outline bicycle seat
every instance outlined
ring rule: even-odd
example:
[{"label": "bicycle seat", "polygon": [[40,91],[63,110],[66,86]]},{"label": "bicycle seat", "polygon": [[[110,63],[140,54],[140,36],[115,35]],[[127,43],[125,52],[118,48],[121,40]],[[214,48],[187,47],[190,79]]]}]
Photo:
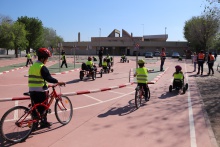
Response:
[{"label": "bicycle seat", "polygon": [[29,92],[25,92],[24,94],[23,92],[23,95],[28,96],[30,96],[30,93]]}]

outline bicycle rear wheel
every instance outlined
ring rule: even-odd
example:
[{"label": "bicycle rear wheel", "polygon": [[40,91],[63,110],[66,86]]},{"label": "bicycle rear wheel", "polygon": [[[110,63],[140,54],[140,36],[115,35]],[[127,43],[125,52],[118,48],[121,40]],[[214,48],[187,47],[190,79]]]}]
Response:
[{"label": "bicycle rear wheel", "polygon": [[135,97],[135,105],[137,109],[141,106],[141,96],[140,89],[138,88],[136,88]]},{"label": "bicycle rear wheel", "polygon": [[29,109],[27,107],[21,106],[17,106],[8,110],[3,116],[0,123],[0,130],[1,136],[6,140],[15,143],[21,142],[26,140],[31,133],[34,126],[32,116],[29,114],[28,113]]},{"label": "bicycle rear wheel", "polygon": [[73,109],[72,104],[70,100],[67,96],[60,96],[62,97],[62,101],[57,100],[55,104],[55,115],[57,119],[60,123],[66,125],[64,124],[68,124],[71,121],[73,113]]}]

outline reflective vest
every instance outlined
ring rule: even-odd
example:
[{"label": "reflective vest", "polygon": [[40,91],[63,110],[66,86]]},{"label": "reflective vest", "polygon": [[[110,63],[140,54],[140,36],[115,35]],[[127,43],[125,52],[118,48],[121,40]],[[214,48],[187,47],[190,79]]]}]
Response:
[{"label": "reflective vest", "polygon": [[[32,91],[42,91],[47,90],[48,85],[47,84],[47,83],[43,78],[41,75],[41,68],[45,65],[41,62],[35,62],[29,69],[29,75],[28,82],[29,90]],[[44,90],[43,87],[45,86],[46,86]]]},{"label": "reflective vest", "polygon": [[62,61],[66,60],[65,59],[65,55],[62,55]]},{"label": "reflective vest", "polygon": [[102,65],[102,66],[107,67],[107,62],[103,62]]},{"label": "reflective vest", "polygon": [[27,57],[27,59],[31,59],[31,56],[28,52]]},{"label": "reflective vest", "polygon": [[92,61],[88,61],[87,60],[86,65],[92,67],[93,66],[93,62]]},{"label": "reflective vest", "polygon": [[209,55],[210,61],[209,59],[209,63],[214,63],[215,58],[214,57],[213,55]]},{"label": "reflective vest", "polygon": [[204,61],[204,59],[205,55],[203,53],[199,53],[198,56],[198,61]]},{"label": "reflective vest", "polygon": [[183,80],[183,76],[184,77],[182,72],[178,73],[174,73],[173,77],[174,75],[174,79],[178,79]]},{"label": "reflective vest", "polygon": [[147,83],[148,79],[147,81],[148,73],[147,68],[143,67],[144,68],[138,68],[136,69],[137,79],[137,83]]}]

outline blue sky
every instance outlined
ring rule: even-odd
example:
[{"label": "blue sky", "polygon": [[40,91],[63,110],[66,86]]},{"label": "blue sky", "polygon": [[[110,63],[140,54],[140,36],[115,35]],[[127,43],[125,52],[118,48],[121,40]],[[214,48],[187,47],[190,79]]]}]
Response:
[{"label": "blue sky", "polygon": [[101,33],[101,37],[107,37],[114,29],[118,29],[120,31],[125,30],[129,33],[133,33],[133,36],[154,35],[165,34],[165,26],[168,37],[168,41],[184,41],[183,30],[185,22],[193,16],[200,16],[204,8],[204,0],[61,0],[10,0],[0,0],[0,14],[2,15],[11,17],[15,22],[18,17],[25,16],[39,18],[43,23],[44,27],[53,28],[59,36],[63,37],[64,41],[67,42],[77,41],[79,31],[81,34],[81,41],[90,41],[91,37],[98,37]]}]

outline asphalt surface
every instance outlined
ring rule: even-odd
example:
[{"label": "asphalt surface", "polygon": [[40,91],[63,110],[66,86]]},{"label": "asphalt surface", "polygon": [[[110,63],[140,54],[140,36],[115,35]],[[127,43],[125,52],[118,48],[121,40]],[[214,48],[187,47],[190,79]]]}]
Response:
[{"label": "asphalt surface", "polygon": [[[190,61],[184,61],[178,62],[174,59],[167,59],[164,72],[158,72],[159,62],[146,64],[147,68],[155,69],[154,73],[149,74],[150,81],[157,81],[154,85],[150,85],[151,94],[151,98],[149,102],[143,104],[141,108],[135,110],[134,103],[134,90],[136,85],[129,85],[122,88],[117,88],[112,90],[87,94],[69,96],[74,106],[74,114],[73,119],[67,126],[61,126],[53,115],[49,115],[49,119],[54,123],[52,128],[38,131],[33,133],[25,142],[13,145],[0,139],[0,146],[7,146],[73,146],[88,147],[92,146],[103,147],[133,146],[142,147],[150,146],[163,147],[197,147],[210,147],[217,146],[215,136],[218,140],[218,132],[217,127],[213,127],[214,135],[212,133],[212,129],[209,124],[209,120],[217,126],[218,122],[218,101],[219,93],[213,94],[218,91],[219,86],[216,86],[220,76],[218,72],[213,76],[198,76],[192,72],[193,66]],[[117,85],[122,85],[129,82],[129,75],[128,71],[132,68],[135,68],[135,62],[131,56],[131,63],[119,63],[118,57],[113,67],[114,72],[92,81],[91,79],[79,80],[79,72],[74,72],[55,75],[55,77],[68,83],[66,87],[62,89],[62,93],[69,93],[81,90],[93,90],[108,87],[113,87]],[[22,92],[27,91],[27,80],[24,76],[27,72],[28,68],[23,68],[15,71],[0,75],[1,98],[18,96]],[[171,93],[168,92],[168,88],[171,82],[175,64],[180,64],[184,69],[184,71],[189,81],[189,91],[185,94],[181,94],[174,91]],[[16,101],[14,102],[4,102],[0,109],[0,117],[7,110],[15,105],[22,105],[27,106],[29,101]],[[207,94],[211,87],[213,96]],[[51,62],[46,65],[51,66],[56,63]],[[204,116],[207,112],[203,110],[207,110],[208,117]],[[215,101],[209,102],[212,97]],[[214,85],[207,85],[212,83]]]}]

